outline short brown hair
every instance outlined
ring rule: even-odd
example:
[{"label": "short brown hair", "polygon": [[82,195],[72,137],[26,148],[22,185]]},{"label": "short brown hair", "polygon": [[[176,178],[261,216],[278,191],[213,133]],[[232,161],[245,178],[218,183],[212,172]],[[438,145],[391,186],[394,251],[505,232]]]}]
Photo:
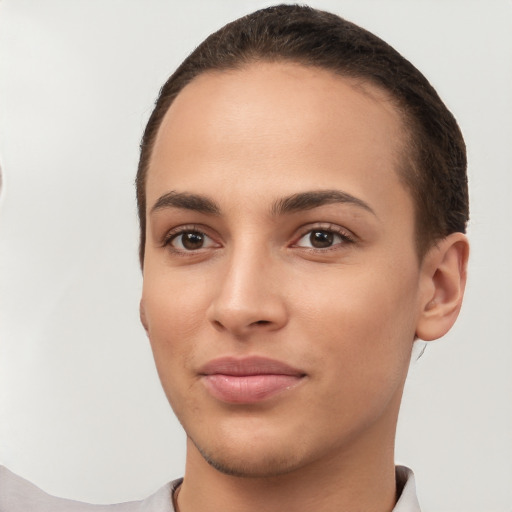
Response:
[{"label": "short brown hair", "polygon": [[390,95],[401,114],[406,128],[406,140],[407,154],[402,156],[402,163],[398,172],[403,182],[410,190],[415,206],[416,238],[417,251],[420,258],[438,240],[453,232],[465,232],[469,213],[469,206],[466,171],[466,152],[463,137],[455,119],[426,78],[407,60],[381,39],[366,30],[331,13],[297,5],[280,5],[260,10],[229,23],[206,39],[191,53],[162,87],[142,138],[140,158],[136,180],[138,210],[140,226],[140,260],[143,265],[146,231],[146,211],[145,185],[152,151],[158,130],[168,109],[181,90],[196,77],[204,72],[236,69],[256,61],[288,61],[329,70],[339,75],[362,79],[383,89]]}]

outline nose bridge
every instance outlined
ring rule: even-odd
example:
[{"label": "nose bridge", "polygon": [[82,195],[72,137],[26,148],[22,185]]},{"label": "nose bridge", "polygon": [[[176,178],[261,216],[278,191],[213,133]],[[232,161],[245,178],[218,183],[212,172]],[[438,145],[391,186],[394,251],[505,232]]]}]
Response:
[{"label": "nose bridge", "polygon": [[219,278],[219,286],[210,308],[210,320],[218,327],[231,331],[238,336],[250,332],[256,328],[277,329],[286,323],[286,308],[282,297],[273,277],[278,271],[278,259],[272,253],[267,243],[257,240],[257,236],[248,236],[233,244],[226,258],[224,271]]}]

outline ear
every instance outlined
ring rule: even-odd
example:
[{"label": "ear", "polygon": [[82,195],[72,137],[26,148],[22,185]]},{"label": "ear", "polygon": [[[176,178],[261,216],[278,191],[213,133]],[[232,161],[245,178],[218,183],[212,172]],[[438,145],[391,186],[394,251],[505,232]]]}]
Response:
[{"label": "ear", "polygon": [[139,305],[139,310],[140,320],[145,330],[147,335],[149,336],[147,319],[146,316],[144,303],[142,298]]},{"label": "ear", "polygon": [[469,251],[469,244],[466,236],[461,233],[452,233],[431,248],[422,261],[420,290],[422,290],[419,317],[416,330],[416,336],[422,340],[429,341],[440,338],[450,330],[459,314],[465,289]]}]

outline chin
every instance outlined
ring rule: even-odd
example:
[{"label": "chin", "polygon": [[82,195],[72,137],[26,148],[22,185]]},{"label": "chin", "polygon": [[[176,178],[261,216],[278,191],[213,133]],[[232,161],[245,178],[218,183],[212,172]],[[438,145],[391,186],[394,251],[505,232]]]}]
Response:
[{"label": "chin", "polygon": [[206,449],[190,438],[190,439],[204,460],[212,467],[223,474],[243,478],[267,478],[279,476],[292,472],[300,467],[301,465],[296,452],[286,454],[276,450],[267,448],[266,450],[255,446],[250,447],[246,445],[242,450],[234,446],[227,447],[221,446],[214,449]]}]

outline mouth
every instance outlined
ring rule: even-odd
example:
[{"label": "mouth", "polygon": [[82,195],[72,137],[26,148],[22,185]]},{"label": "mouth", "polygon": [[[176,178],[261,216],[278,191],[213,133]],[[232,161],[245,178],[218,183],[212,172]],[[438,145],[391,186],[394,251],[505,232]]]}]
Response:
[{"label": "mouth", "polygon": [[213,397],[221,401],[234,404],[249,404],[264,401],[280,393],[291,389],[300,384],[305,377],[305,373],[282,362],[267,358],[252,356],[254,357],[238,358],[228,357],[216,359],[211,361],[201,368],[199,372],[201,379],[207,390]]}]

